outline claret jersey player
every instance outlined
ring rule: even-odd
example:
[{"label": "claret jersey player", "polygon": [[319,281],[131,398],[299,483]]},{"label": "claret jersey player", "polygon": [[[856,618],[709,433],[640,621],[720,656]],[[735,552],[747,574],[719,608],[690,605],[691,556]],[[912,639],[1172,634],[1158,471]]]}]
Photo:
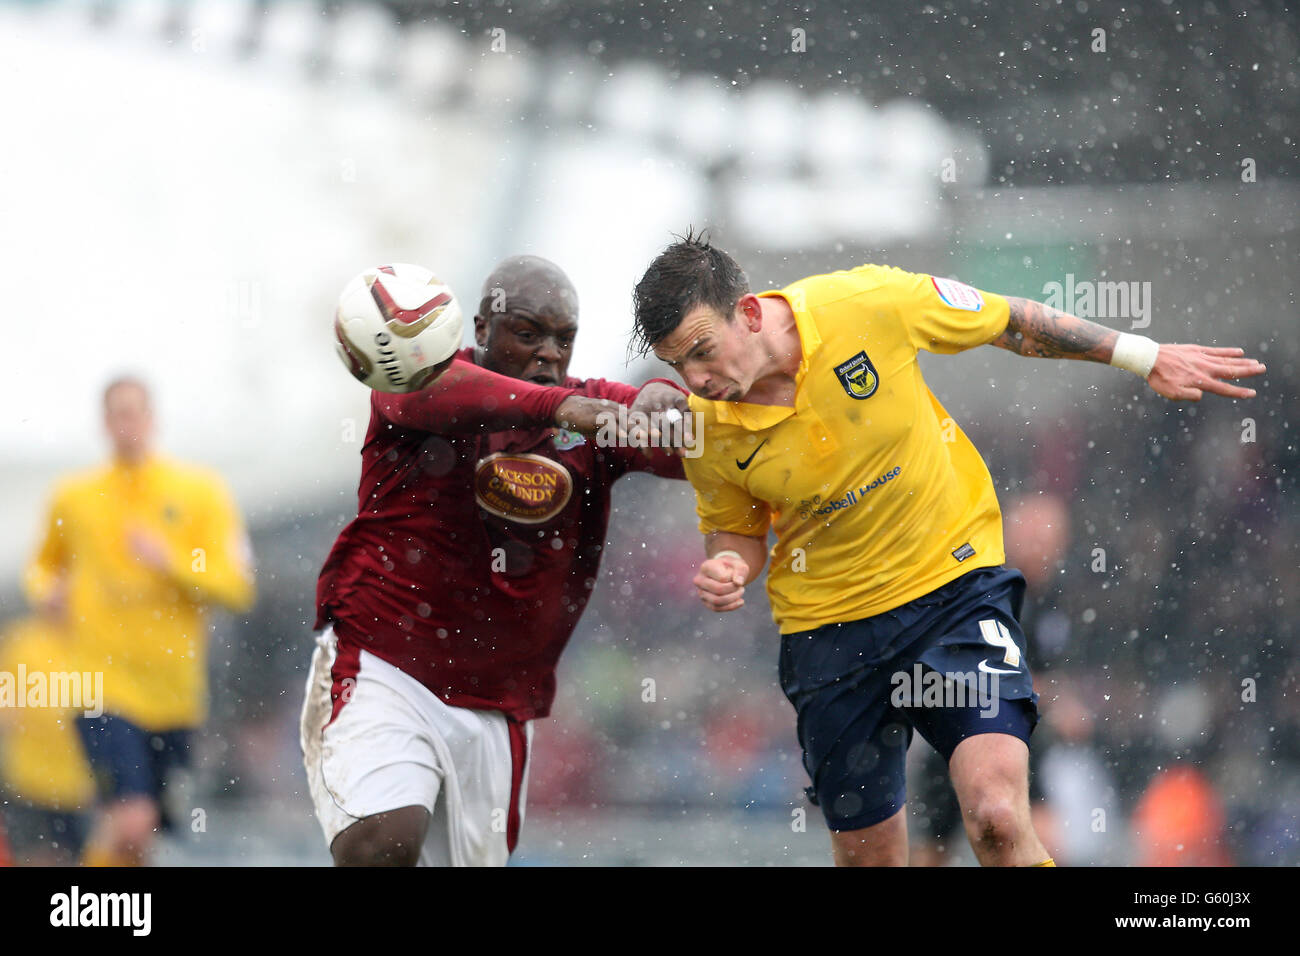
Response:
[{"label": "claret jersey player", "polygon": [[609,517],[611,487],[619,476],[638,469],[680,479],[680,460],[659,449],[648,458],[632,447],[603,447],[575,433],[546,425],[566,396],[580,395],[631,404],[638,389],[615,382],[568,378],[562,387],[542,386],[479,368],[466,348],[445,376],[452,387],[398,395],[373,393],[358,496],[358,515],[339,535],[318,581],[317,641],[302,719],[302,744],[316,810],[328,842],[362,818],[407,806],[424,806],[432,817],[420,864],[502,865],[516,845],[524,813],[532,720],[548,715],[556,690],[555,667],[595,586]]}]

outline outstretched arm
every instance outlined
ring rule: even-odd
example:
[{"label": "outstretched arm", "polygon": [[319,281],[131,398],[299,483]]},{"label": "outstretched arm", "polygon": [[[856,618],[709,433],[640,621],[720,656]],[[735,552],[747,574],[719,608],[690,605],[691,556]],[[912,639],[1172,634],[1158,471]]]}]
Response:
[{"label": "outstretched arm", "polygon": [[[1155,345],[1147,338],[1119,332],[1031,300],[1006,296],[1011,312],[1006,330],[990,344],[1024,356],[1085,360],[1119,365],[1141,374],[1146,365],[1141,360],[1143,350]],[[1254,359],[1246,358],[1241,348],[1160,343],[1145,378],[1152,389],[1167,399],[1198,401],[1207,392],[1233,398],[1254,398],[1255,390],[1227,384],[1231,380],[1260,375],[1266,367]]]},{"label": "outstretched arm", "polygon": [[457,358],[439,379],[418,391],[402,394],[374,392],[371,400],[381,417],[392,424],[437,434],[464,434],[556,425],[594,436],[602,425],[602,415],[617,412],[617,402],[581,396],[576,389],[544,386],[498,374],[468,361]]}]

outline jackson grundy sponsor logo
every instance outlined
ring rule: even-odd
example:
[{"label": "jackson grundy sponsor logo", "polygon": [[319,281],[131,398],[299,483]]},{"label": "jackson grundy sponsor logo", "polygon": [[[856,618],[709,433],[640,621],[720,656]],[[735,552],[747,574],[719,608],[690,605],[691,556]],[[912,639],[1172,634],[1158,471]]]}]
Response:
[{"label": "jackson grundy sponsor logo", "polygon": [[480,507],[499,517],[526,524],[538,524],[550,520],[560,513],[568,502],[573,491],[573,480],[567,469],[560,463],[540,455],[527,453],[495,453],[479,461],[474,478],[475,498]]},{"label": "jackson grundy sponsor logo", "polygon": [[872,481],[849,490],[845,496],[835,500],[823,501],[820,495],[815,496],[810,500],[801,501],[797,512],[800,519],[805,520],[814,516],[824,516],[857,505],[862,497],[891,481],[901,473],[901,466],[896,466]]}]

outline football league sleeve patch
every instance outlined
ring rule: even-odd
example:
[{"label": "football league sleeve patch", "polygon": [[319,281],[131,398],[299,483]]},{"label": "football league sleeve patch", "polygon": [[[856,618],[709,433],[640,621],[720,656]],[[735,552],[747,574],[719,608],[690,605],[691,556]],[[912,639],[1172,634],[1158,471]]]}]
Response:
[{"label": "football league sleeve patch", "polygon": [[983,291],[953,279],[924,274],[905,274],[895,282],[896,302],[900,316],[915,347],[936,353],[950,354],[989,343],[1005,330],[1009,316],[1009,305],[1004,297]]}]

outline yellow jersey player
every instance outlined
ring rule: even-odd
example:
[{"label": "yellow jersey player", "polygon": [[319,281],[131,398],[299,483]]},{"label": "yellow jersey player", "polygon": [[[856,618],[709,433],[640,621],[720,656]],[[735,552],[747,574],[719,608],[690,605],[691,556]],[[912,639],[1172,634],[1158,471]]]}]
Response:
[{"label": "yellow jersey player", "polygon": [[103,714],[75,718],[99,788],[100,811],[83,857],[88,864],[133,865],[146,862],[156,828],[167,825],[161,798],[168,771],[188,761],[191,734],[207,717],[207,630],[204,607],[215,603],[237,611],[250,607],[254,594],[250,549],[239,512],[220,478],[208,470],[168,459],[152,450],[153,418],[149,392],[137,378],[122,378],[111,383],[104,392],[105,425],[113,448],[112,462],[61,481],[52,498],[44,534],[24,580],[30,602],[45,613],[65,620],[72,634],[70,670],[103,674]]},{"label": "yellow jersey player", "polygon": [[69,638],[63,625],[44,616],[34,615],[8,623],[0,637],[0,791],[3,795],[0,808],[15,862],[21,865],[73,865],[78,862],[85,836],[87,812],[95,800],[94,781],[73,723],[76,713],[96,713],[100,703],[94,683],[69,670]]},{"label": "yellow jersey player", "polygon": [[702,454],[686,461],[708,554],[693,581],[705,606],[724,613],[743,605],[744,586],[768,566],[767,592],[781,636],[779,682],[793,705],[813,802],[820,806],[831,831],[834,860],[839,865],[901,865],[907,863],[904,758],[915,728],[945,757],[973,850],[983,865],[1052,865],[1032,827],[1028,797],[1028,741],[1038,714],[1018,619],[1025,578],[1004,564],[1001,518],[991,478],[979,454],[926,385],[917,362],[919,350],[948,354],[990,343],[1022,355],[1104,362],[1134,371],[1166,398],[1197,400],[1206,392],[1246,399],[1255,393],[1226,381],[1261,374],[1265,368],[1236,349],[1166,344],[1114,331],[1031,301],[991,294],[948,279],[874,265],[803,279],[780,291],[753,294],[738,263],[701,237],[687,236],[656,257],[635,289],[635,341],[678,370],[691,392],[690,408],[700,414]]}]

